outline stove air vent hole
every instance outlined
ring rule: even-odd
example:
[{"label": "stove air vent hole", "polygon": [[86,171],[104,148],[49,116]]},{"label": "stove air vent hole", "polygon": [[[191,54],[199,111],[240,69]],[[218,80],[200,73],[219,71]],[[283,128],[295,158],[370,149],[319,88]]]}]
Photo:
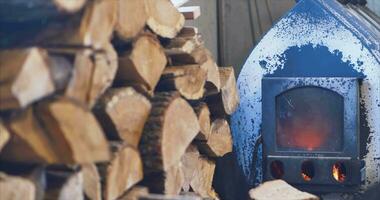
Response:
[{"label": "stove air vent hole", "polygon": [[284,167],[282,162],[277,160],[273,161],[272,161],[270,165],[270,169],[272,177],[276,179],[281,179],[283,177],[284,173]]},{"label": "stove air vent hole", "polygon": [[332,167],[332,175],[335,180],[341,183],[345,181],[347,176],[347,172],[346,167],[343,163],[339,162],[335,163]]},{"label": "stove air vent hole", "polygon": [[312,162],[310,161],[304,161],[301,166],[301,175],[303,179],[303,180],[307,181],[311,181],[315,174],[314,166]]}]

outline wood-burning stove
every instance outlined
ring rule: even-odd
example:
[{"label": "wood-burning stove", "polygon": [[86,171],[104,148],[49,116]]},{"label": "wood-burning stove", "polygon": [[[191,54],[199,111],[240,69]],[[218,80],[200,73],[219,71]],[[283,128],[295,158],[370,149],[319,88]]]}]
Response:
[{"label": "wood-burning stove", "polygon": [[359,79],[355,77],[306,77],[302,78],[290,77],[263,77],[262,82],[262,107],[263,163],[264,180],[282,179],[304,190],[324,192],[333,191],[351,191],[359,186],[362,180],[364,163],[360,160],[359,113]]}]

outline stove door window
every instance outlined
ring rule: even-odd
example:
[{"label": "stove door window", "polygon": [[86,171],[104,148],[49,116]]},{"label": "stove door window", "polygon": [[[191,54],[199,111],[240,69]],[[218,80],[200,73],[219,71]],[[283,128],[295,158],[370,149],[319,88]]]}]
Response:
[{"label": "stove door window", "polygon": [[289,90],[281,94],[276,97],[276,135],[277,149],[281,151],[318,151],[322,152],[327,151],[333,151],[337,152],[342,150],[343,136],[344,106],[343,97],[337,93],[330,90],[318,87],[302,87]]}]

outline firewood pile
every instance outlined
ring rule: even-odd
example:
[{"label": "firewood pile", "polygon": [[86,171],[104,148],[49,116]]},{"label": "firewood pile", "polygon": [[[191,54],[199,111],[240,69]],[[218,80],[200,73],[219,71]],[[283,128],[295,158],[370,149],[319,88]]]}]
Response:
[{"label": "firewood pile", "polygon": [[[239,101],[233,67],[218,67],[209,51],[205,47],[196,27],[184,27],[185,16],[168,0],[0,0],[0,187],[1,199],[13,200],[52,199],[65,200],[88,199],[92,200],[137,199],[219,199],[212,186],[216,158],[232,151],[232,140],[227,117],[234,112]],[[186,20],[195,16],[186,12]]]}]

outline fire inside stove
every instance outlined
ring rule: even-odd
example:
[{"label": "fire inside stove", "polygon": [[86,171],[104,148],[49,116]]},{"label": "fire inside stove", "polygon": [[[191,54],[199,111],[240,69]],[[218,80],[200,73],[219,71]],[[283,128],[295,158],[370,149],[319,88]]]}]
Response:
[{"label": "fire inside stove", "polygon": [[276,140],[278,150],[283,151],[340,151],[342,147],[343,119],[343,97],[333,91],[316,87],[300,87],[285,92],[276,97]]}]

